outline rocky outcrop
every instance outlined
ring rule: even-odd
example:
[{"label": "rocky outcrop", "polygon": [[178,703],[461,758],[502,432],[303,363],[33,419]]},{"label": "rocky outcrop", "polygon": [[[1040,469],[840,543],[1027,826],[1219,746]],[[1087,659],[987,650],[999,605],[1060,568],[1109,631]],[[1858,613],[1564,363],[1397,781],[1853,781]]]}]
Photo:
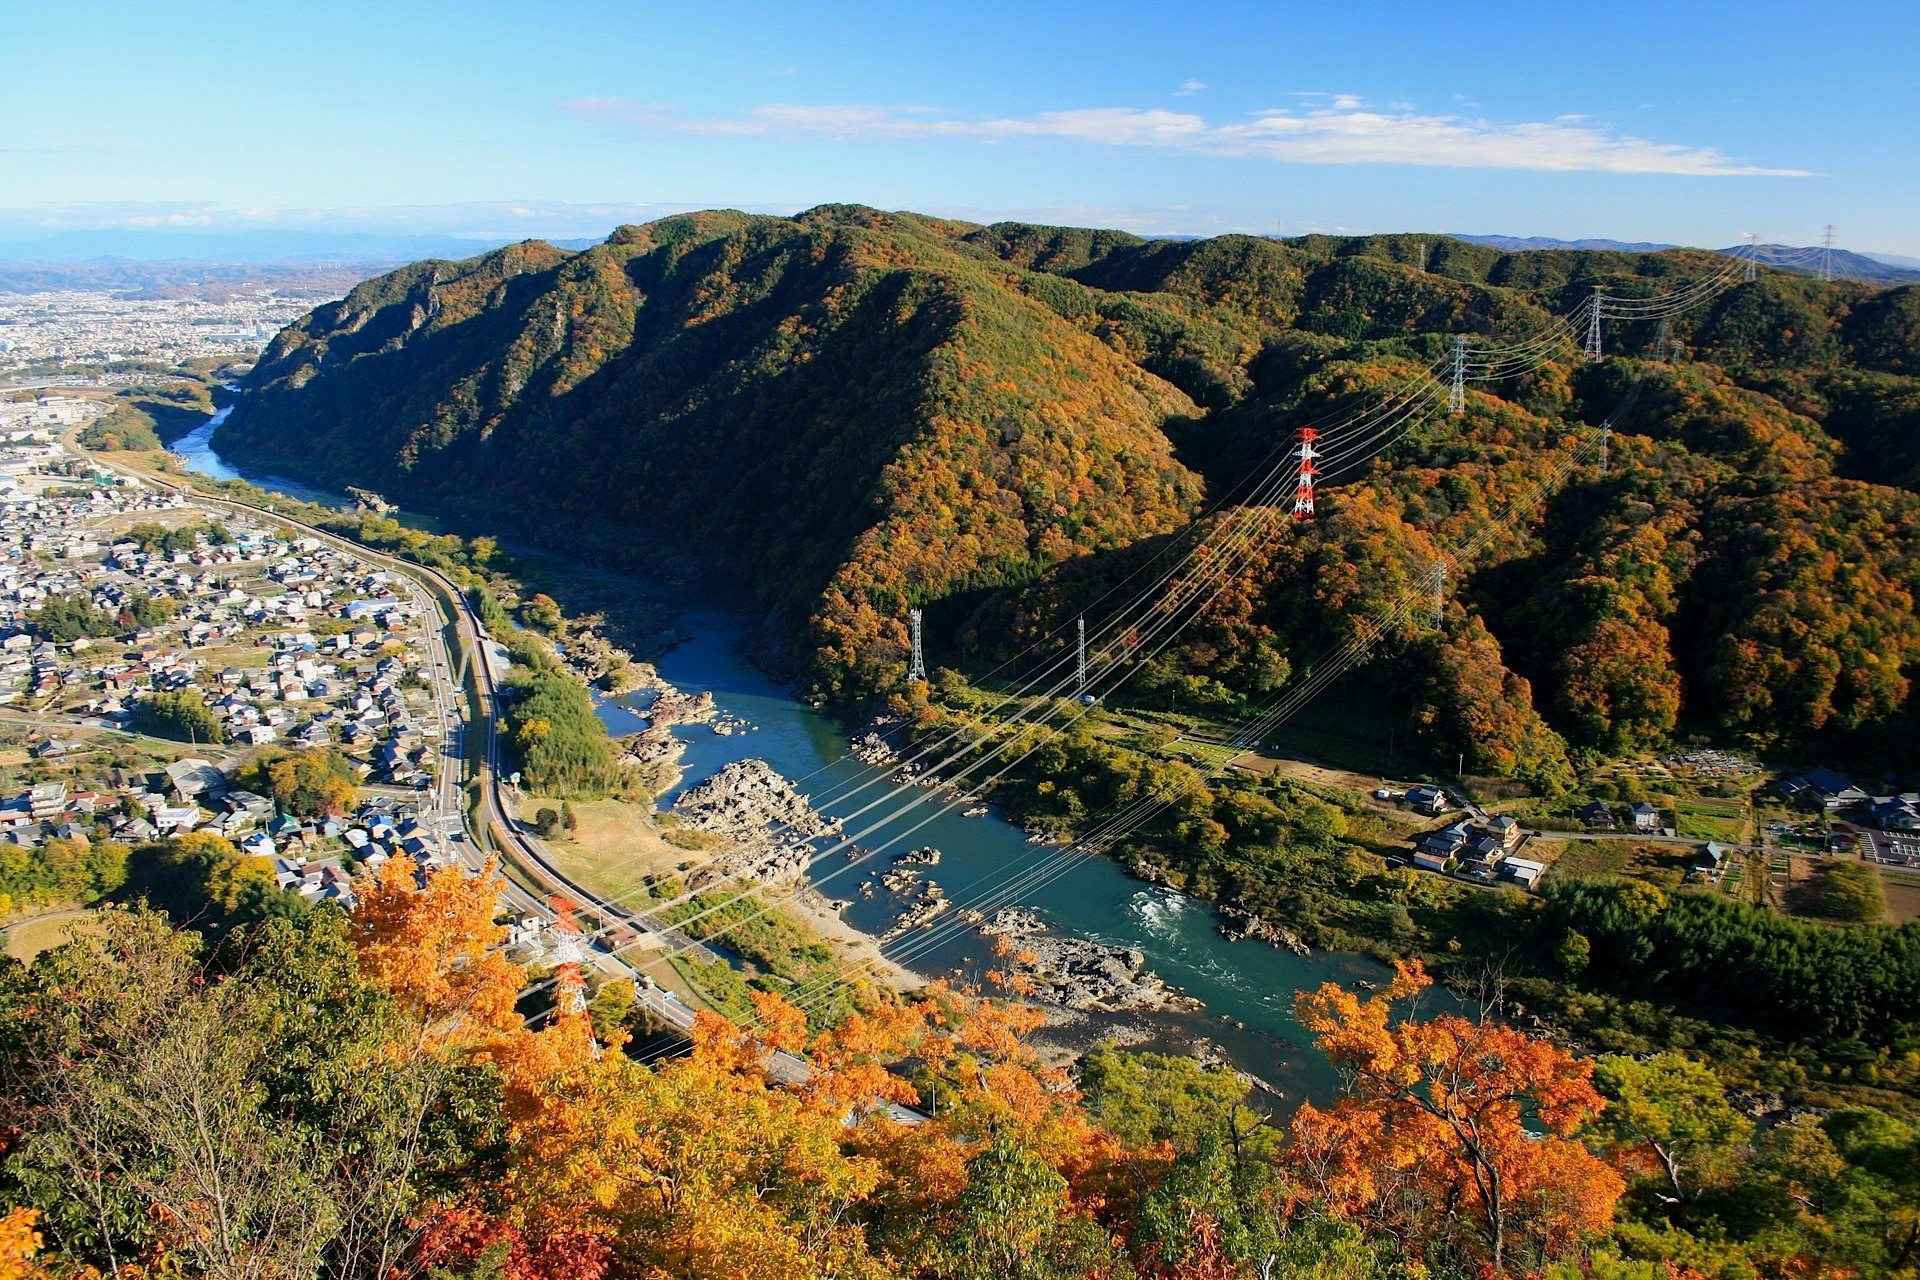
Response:
[{"label": "rocky outcrop", "polygon": [[711,722],[717,714],[712,694],[705,691],[687,696],[668,686],[659,692],[646,712],[652,727],[669,727],[674,725]]},{"label": "rocky outcrop", "polygon": [[807,840],[837,831],[839,825],[814,811],[807,797],[762,759],[753,758],[729,763],[711,777],[685,790],[675,803],[674,811],[687,826],[736,839],[765,838],[772,827],[779,827],[782,835]]},{"label": "rocky outcrop", "polygon": [[895,764],[899,759],[899,753],[889,737],[891,721],[882,719],[874,722],[873,726],[852,737],[849,744],[850,755],[863,763],[877,767],[885,767]]},{"label": "rocky outcrop", "polygon": [[1234,940],[1254,939],[1291,950],[1302,956],[1311,955],[1311,947],[1292,930],[1272,923],[1245,909],[1229,905],[1219,907],[1220,922],[1217,929],[1223,937]]},{"label": "rocky outcrop", "polygon": [[[896,917],[894,924],[879,938],[882,943],[892,942],[915,929],[927,927],[937,918],[953,908],[953,904],[938,884],[929,882],[920,885],[918,892],[912,895],[903,909]],[[889,884],[889,888],[898,894],[902,891]],[[903,876],[913,876],[911,872],[897,873]]]},{"label": "rocky outcrop", "polygon": [[689,888],[697,889],[725,880],[788,881],[802,877],[813,855],[808,841],[837,832],[840,824],[817,814],[806,797],[762,759],[732,762],[711,777],[685,790],[674,805],[673,812],[687,827],[723,837],[733,847],[689,877]]},{"label": "rocky outcrop", "polygon": [[1046,922],[1031,910],[1005,907],[979,926],[982,933],[1007,939],[1014,971],[1030,985],[1035,998],[1069,1009],[1138,1010],[1200,1007],[1198,1002],[1175,991],[1147,969],[1145,955],[1138,950],[1048,933]]}]

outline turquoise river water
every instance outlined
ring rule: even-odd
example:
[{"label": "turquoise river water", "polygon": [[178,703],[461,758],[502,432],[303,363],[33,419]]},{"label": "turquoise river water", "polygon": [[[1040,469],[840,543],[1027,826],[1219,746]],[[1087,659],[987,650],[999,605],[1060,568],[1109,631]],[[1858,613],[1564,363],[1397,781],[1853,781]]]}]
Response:
[{"label": "turquoise river water", "polygon": [[[877,935],[889,928],[900,905],[876,884],[872,899],[859,897],[859,882],[876,877],[896,853],[930,844],[944,854],[937,868],[923,870],[959,907],[1015,904],[1038,910],[1058,931],[1138,950],[1161,979],[1202,1003],[1202,1009],[1090,1014],[1060,1037],[1082,1045],[1116,1034],[1145,1046],[1184,1052],[1208,1040],[1233,1064],[1269,1083],[1287,1100],[1326,1099],[1337,1083],[1291,1014],[1294,995],[1327,982],[1380,982],[1386,970],[1368,958],[1339,952],[1302,957],[1261,942],[1227,940],[1210,905],[1178,892],[1138,881],[1107,859],[1031,844],[1020,830],[994,816],[967,818],[917,787],[861,817],[851,815],[887,790],[878,772],[847,754],[847,731],[766,677],[743,656],[741,620],[723,609],[694,607],[678,620],[682,638],[657,663],[662,676],[685,692],[711,691],[719,709],[755,727],[724,736],[703,725],[676,728],[686,745],[684,786],[702,780],[730,761],[759,756],[809,794],[824,813],[848,819],[848,834],[879,855],[854,864],[839,855],[817,861],[810,877],[827,897],[849,901],[848,923]],[[889,955],[925,976],[978,976],[993,962],[990,941],[946,916],[931,930],[911,932],[886,948]],[[340,496],[281,478],[243,472],[220,459],[210,439],[225,411],[172,446],[191,469],[222,479],[240,479],[310,501],[338,502]],[[645,727],[645,701],[628,697],[601,703],[601,717],[616,734]],[[1015,890],[1011,881],[1044,864],[1053,878]]]}]

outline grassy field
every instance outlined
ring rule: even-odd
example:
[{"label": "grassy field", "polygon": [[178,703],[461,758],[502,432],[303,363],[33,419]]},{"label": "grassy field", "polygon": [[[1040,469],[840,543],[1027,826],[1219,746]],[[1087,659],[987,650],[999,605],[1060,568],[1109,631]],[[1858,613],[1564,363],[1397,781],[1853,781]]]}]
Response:
[{"label": "grassy field", "polygon": [[1536,839],[1527,843],[1525,855],[1547,863],[1552,874],[1558,876],[1621,875],[1644,879],[1669,890],[1683,883],[1695,853],[1691,848],[1668,844],[1642,844],[1629,840]]},{"label": "grassy field", "polygon": [[1736,843],[1750,843],[1750,828],[1747,805],[1736,801],[1694,798],[1682,798],[1673,803],[1677,834],[1694,839]]},{"label": "grassy field", "polygon": [[1393,778],[1420,767],[1417,759],[1390,750],[1403,735],[1397,720],[1383,708],[1361,693],[1314,702],[1261,737],[1265,753],[1317,761],[1374,777]]},{"label": "grassy field", "polygon": [[1541,839],[1529,843],[1530,856],[1549,863],[1555,875],[1572,876],[1626,874],[1631,868],[1630,849],[1626,842],[1571,840],[1563,842]]},{"label": "grassy field", "polygon": [[24,919],[4,927],[5,953],[12,959],[27,963],[42,952],[61,945],[70,940],[76,928],[82,926],[93,913],[83,910],[66,910]]},{"label": "grassy field", "polygon": [[1920,919],[1920,874],[1883,867],[1880,871],[1882,887],[1886,898],[1888,918],[1892,923],[1901,924]]},{"label": "grassy field", "polygon": [[[646,806],[610,799],[572,802],[579,828],[571,837],[557,836],[545,842],[554,862],[564,874],[587,889],[606,897],[620,899],[644,896],[646,877],[677,874],[684,864],[695,864],[705,858],[669,843]],[[561,812],[561,801],[527,794],[519,801],[519,814],[528,822],[544,806]]]}]

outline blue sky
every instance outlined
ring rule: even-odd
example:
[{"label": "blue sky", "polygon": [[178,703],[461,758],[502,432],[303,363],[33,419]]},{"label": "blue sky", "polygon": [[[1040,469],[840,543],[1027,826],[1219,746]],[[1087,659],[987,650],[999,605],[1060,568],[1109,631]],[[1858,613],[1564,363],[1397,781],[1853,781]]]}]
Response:
[{"label": "blue sky", "polygon": [[837,200],[986,220],[1005,217],[1116,226],[1144,232],[1469,231],[1728,244],[1750,229],[1769,241],[1812,244],[1830,221],[1844,247],[1920,255],[1920,5],[1610,4],[977,3],[448,3],[82,3],[7,3],[5,75],[0,77],[0,236],[96,226],[252,227],[578,236],[685,207],[728,206],[782,212]]}]

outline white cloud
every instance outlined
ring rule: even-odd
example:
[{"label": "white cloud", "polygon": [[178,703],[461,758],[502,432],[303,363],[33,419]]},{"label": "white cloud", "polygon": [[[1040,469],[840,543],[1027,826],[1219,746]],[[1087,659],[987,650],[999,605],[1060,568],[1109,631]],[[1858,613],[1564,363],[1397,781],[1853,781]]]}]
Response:
[{"label": "white cloud", "polygon": [[1206,90],[1209,86],[1205,83],[1196,79],[1189,78],[1183,82],[1181,86],[1176,92],[1176,96],[1188,96]]},{"label": "white cloud", "polygon": [[768,104],[729,115],[691,115],[674,106],[614,97],[579,98],[561,104],[566,113],[580,119],[624,126],[656,137],[753,138],[832,143],[1051,140],[1117,147],[1144,147],[1299,164],[1367,164],[1700,176],[1806,176],[1803,171],[1753,166],[1716,150],[1619,135],[1585,120],[1499,123],[1473,117],[1363,108],[1355,96],[1302,93],[1299,97],[1330,98],[1334,105],[1265,110],[1237,120],[1212,121],[1196,113],[1158,108],[1110,107],[1063,110],[1016,117],[972,118],[924,107]]}]

